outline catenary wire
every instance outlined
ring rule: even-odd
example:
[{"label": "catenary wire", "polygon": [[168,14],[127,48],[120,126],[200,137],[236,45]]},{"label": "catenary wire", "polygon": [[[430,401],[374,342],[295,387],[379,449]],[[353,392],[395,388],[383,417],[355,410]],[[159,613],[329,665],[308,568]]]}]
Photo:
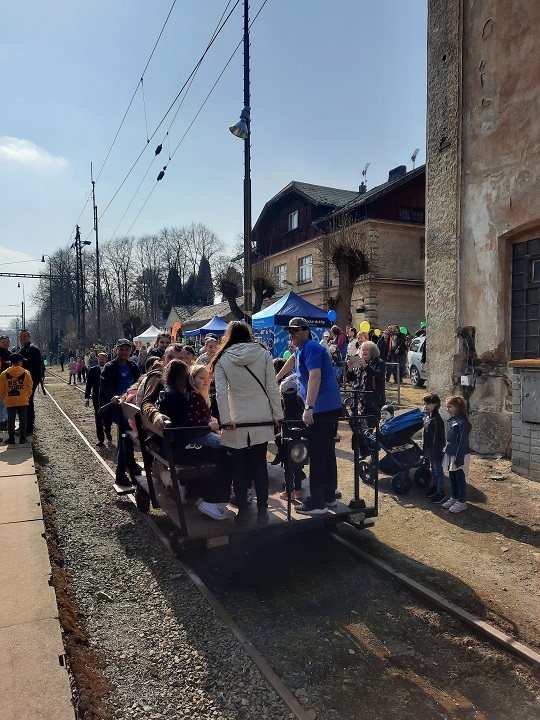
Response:
[{"label": "catenary wire", "polygon": [[[134,193],[131,198],[129,203],[124,212],[110,238],[111,240],[115,237],[118,230],[129,210],[142,185],[154,163],[156,156],[156,154],[151,160],[148,167]],[[187,87],[183,97],[167,130],[163,142],[167,139],[168,149],[168,162],[171,158],[169,136],[169,132],[188,94],[200,66],[199,66],[190,81]],[[211,41],[213,40],[225,15],[232,0],[228,0],[227,4],[217,24],[211,37]],[[143,206],[143,208],[149,198],[148,197]],[[138,218],[140,214],[140,210],[136,217]]]},{"label": "catenary wire", "polygon": [[[243,38],[238,44],[229,58],[197,112],[172,153],[169,152],[169,157],[168,164],[171,161],[208,100],[243,42]],[[151,163],[142,179],[125,212],[115,230],[112,237],[114,237],[118,229],[141,186],[148,173],[155,158],[153,158]],[[150,192],[126,233],[127,236],[149,200],[157,185],[156,181]],[[266,4],[269,0],[264,0],[259,10],[250,23],[249,27],[250,29]]]},{"label": "catenary wire", "polygon": [[225,26],[235,9],[241,0],[236,0],[235,4],[206,48],[204,52],[171,104],[149,138],[147,143],[139,154],[102,213],[100,217],[103,217],[138,163],[148,146],[148,144],[154,137],[162,125],[193,76],[196,72],[213,44]]}]

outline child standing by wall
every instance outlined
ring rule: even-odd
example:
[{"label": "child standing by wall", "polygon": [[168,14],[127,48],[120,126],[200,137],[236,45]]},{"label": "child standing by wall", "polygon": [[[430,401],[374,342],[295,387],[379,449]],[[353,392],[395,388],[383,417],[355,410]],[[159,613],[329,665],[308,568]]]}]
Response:
[{"label": "child standing by wall", "polygon": [[12,366],[0,374],[0,394],[7,408],[7,415],[8,439],[5,444],[15,444],[15,420],[18,413],[19,420],[20,444],[29,443],[26,438],[27,412],[29,401],[33,388],[33,382],[30,373],[22,368],[24,357],[17,353],[13,353],[10,358]]},{"label": "child standing by wall", "polygon": [[[304,402],[300,395],[298,381],[296,375],[291,375],[283,380],[280,385],[280,392],[285,421],[298,421],[299,427],[303,426],[302,418],[304,410]],[[292,495],[292,499],[297,500],[302,500],[302,481],[307,478],[301,466],[295,466],[293,469],[293,477],[294,489]],[[285,461],[281,454],[282,444],[281,437],[276,437],[276,443],[278,447],[278,452],[282,461]],[[280,499],[288,499],[286,487],[280,495]],[[287,426],[282,427],[282,434],[287,431]]]},{"label": "child standing by wall", "polygon": [[444,451],[443,468],[448,469],[451,485],[451,498],[446,502],[441,506],[456,514],[467,509],[466,496],[466,476],[468,472],[470,460],[469,434],[472,428],[468,415],[465,400],[460,396],[451,396],[446,399],[446,408],[450,415],[448,422],[447,442]]},{"label": "child standing by wall", "polygon": [[442,503],[445,498],[445,480],[443,469],[444,448],[446,443],[444,423],[439,413],[441,403],[438,394],[430,393],[423,397],[425,416],[424,420],[423,443],[424,456],[430,461],[432,473],[432,484],[427,494],[427,498],[434,504]]}]

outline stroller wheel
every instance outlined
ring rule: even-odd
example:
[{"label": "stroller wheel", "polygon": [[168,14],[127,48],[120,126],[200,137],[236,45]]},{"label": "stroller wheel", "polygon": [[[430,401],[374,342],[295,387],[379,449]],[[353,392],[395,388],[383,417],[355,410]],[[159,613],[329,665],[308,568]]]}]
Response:
[{"label": "stroller wheel", "polygon": [[400,472],[392,477],[391,482],[392,489],[398,494],[406,494],[411,489],[412,485],[408,472]]},{"label": "stroller wheel", "polygon": [[428,486],[431,481],[432,474],[430,468],[423,465],[415,471],[414,476],[414,481],[416,485],[420,488],[424,488]]},{"label": "stroller wheel", "polygon": [[372,465],[364,460],[359,463],[359,475],[363,483],[368,484],[374,484],[374,480],[372,477]]}]

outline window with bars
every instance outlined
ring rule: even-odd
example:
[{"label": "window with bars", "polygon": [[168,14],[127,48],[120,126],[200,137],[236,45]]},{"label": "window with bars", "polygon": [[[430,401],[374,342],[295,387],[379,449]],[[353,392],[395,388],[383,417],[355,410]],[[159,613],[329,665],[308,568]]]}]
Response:
[{"label": "window with bars", "polygon": [[312,282],[313,278],[313,264],[312,255],[299,258],[298,263],[298,283],[301,284]]},{"label": "window with bars", "polygon": [[540,358],[540,239],[534,239],[529,241],[514,244],[512,248],[512,294],[511,353],[512,359]]}]

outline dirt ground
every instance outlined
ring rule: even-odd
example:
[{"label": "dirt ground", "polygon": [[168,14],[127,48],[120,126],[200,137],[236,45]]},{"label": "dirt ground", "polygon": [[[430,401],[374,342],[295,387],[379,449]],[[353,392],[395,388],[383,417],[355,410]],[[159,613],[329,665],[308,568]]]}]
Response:
[{"label": "dirt ground", "polygon": [[[540,647],[540,511],[540,483],[527,480],[511,472],[509,459],[473,455],[468,482],[468,510],[454,515],[426,499],[426,491],[414,486],[406,495],[395,495],[388,477],[381,476],[379,486],[379,514],[374,528],[366,533],[365,543],[370,552],[423,582],[455,602],[532,646]],[[343,438],[337,449],[340,490],[347,499],[353,495],[353,479],[351,469],[350,434],[341,430]],[[420,406],[424,390],[405,385],[401,399],[406,407]],[[360,494],[369,503],[373,502],[373,488],[362,484]]]}]

